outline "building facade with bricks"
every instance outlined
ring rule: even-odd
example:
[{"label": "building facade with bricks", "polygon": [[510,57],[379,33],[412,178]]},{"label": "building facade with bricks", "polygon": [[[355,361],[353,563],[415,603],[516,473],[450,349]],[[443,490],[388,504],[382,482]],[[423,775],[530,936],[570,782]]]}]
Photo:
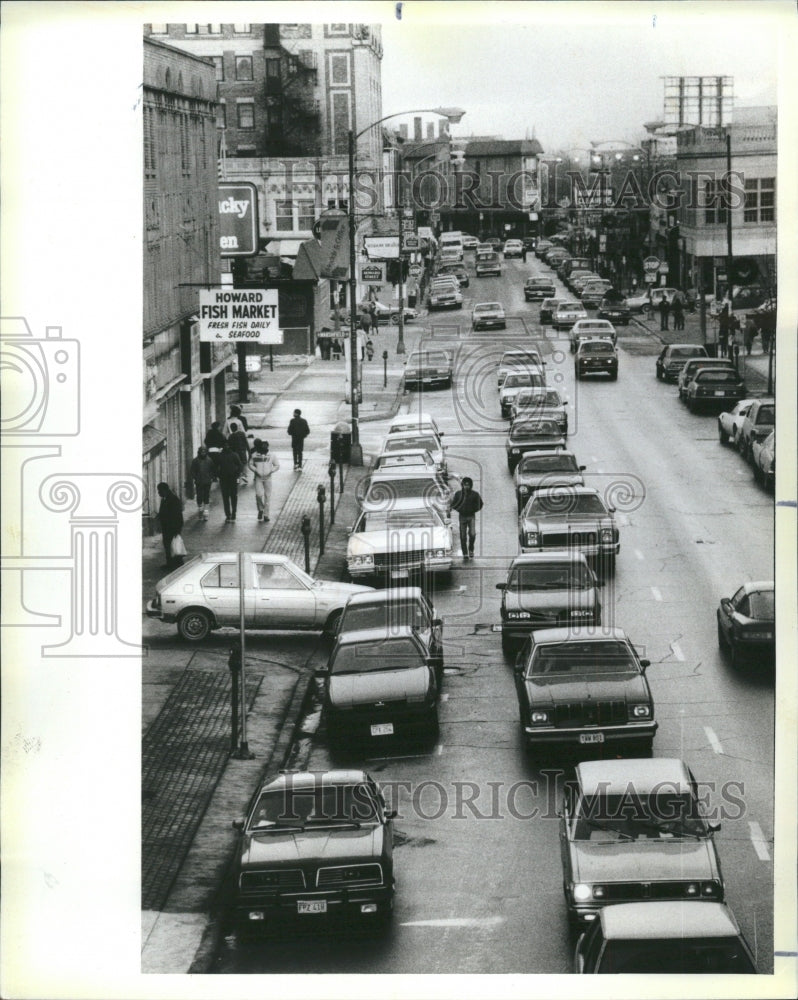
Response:
[{"label": "building facade with bricks", "polygon": [[225,372],[232,362],[232,348],[200,343],[197,320],[200,288],[220,285],[218,189],[216,147],[216,82],[213,64],[151,38],[143,39],[143,193],[144,197],[143,308],[143,475],[145,486],[144,531],[154,531],[158,506],[157,483],[165,480],[178,495],[183,493],[187,469],[212,420],[225,418]]}]

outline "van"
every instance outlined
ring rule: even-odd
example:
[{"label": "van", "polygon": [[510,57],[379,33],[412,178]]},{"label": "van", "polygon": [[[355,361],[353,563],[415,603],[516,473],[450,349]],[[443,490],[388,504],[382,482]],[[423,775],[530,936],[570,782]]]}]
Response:
[{"label": "van", "polygon": [[464,250],[462,235],[461,231],[450,231],[441,234],[439,238],[439,251],[450,250],[458,251],[460,262],[463,258]]}]

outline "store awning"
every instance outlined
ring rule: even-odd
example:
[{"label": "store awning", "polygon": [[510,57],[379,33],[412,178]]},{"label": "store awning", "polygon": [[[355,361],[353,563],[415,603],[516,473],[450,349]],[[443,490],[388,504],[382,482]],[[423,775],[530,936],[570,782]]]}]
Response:
[{"label": "store awning", "polygon": [[162,431],[151,424],[147,424],[143,426],[142,435],[142,451],[144,456],[148,456],[157,450],[159,450],[164,446],[166,439],[166,434]]},{"label": "store awning", "polygon": [[284,260],[288,258],[292,260],[297,256],[299,249],[305,240],[303,239],[274,239],[269,242],[265,248],[266,253],[277,255]]}]

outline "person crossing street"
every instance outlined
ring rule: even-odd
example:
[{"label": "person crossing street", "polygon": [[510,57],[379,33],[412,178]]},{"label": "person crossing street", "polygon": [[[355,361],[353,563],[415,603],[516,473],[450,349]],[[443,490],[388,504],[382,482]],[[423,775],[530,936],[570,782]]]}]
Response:
[{"label": "person crossing street", "polygon": [[473,480],[467,476],[462,479],[461,489],[456,492],[452,501],[452,509],[457,511],[459,516],[459,528],[461,547],[463,559],[467,560],[474,557],[474,551],[476,532],[476,515],[483,507],[483,502],[479,493],[473,489]]}]

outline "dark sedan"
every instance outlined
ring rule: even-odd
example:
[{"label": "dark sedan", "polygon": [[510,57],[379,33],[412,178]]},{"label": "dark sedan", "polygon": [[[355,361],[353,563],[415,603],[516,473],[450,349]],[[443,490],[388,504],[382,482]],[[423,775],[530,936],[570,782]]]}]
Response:
[{"label": "dark sedan", "polygon": [[723,368],[704,368],[696,372],[685,388],[685,398],[688,408],[694,413],[701,409],[713,408],[730,409],[747,396],[746,384],[736,371]]},{"label": "dark sedan", "polygon": [[676,381],[687,359],[700,357],[704,358],[708,357],[706,348],[700,345],[690,344],[670,344],[663,348],[656,361],[655,369],[657,378],[666,381]]},{"label": "dark sedan", "polygon": [[616,291],[613,290],[605,294],[599,305],[597,313],[597,318],[606,319],[617,325],[622,325],[627,326],[630,320],[631,312],[625,298]]},{"label": "dark sedan", "polygon": [[775,598],[774,581],[758,581],[744,583],[731,598],[722,598],[717,613],[717,624],[718,642],[721,650],[728,650],[733,667],[739,667],[745,659],[760,664],[764,658],[771,660],[775,649]]},{"label": "dark sedan", "polygon": [[526,301],[542,300],[555,295],[556,289],[553,280],[545,277],[531,277],[526,279],[524,286],[524,295]]},{"label": "dark sedan", "polygon": [[521,459],[515,470],[515,489],[519,514],[525,506],[530,497],[540,489],[556,487],[584,486],[584,478],[582,473],[585,469],[585,465],[578,465],[575,455],[567,451],[535,451],[526,453]]},{"label": "dark sedan", "polygon": [[512,424],[506,443],[506,450],[508,469],[512,473],[523,455],[528,451],[552,450],[566,447],[566,438],[558,421],[551,419],[525,419],[521,418]]}]

